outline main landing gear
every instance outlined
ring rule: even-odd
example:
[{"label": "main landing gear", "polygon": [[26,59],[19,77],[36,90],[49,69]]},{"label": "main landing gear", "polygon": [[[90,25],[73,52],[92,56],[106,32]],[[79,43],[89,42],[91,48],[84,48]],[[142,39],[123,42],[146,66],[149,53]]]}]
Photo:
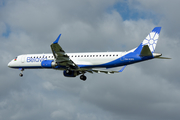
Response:
[{"label": "main landing gear", "polygon": [[80,79],[84,81],[87,79],[87,78],[84,74],[80,76]]},{"label": "main landing gear", "polygon": [[22,72],[18,75],[21,77],[23,77],[23,73],[24,69],[23,68],[19,68],[21,71]]}]

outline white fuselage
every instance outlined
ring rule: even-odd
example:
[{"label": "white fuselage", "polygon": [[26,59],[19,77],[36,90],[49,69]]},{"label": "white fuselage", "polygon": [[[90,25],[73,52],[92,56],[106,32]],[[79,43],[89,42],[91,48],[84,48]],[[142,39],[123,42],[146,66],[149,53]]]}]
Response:
[{"label": "white fuselage", "polygon": [[[67,53],[67,54],[69,57],[75,64],[80,65],[88,65],[92,66],[104,64],[108,63],[119,58],[121,58],[121,56],[123,56],[128,52],[95,52],[93,53]],[[54,58],[53,54],[23,54],[25,55],[21,55],[17,56],[16,60],[14,59],[7,65],[10,66],[13,68],[42,68],[41,66],[41,62],[44,60],[54,60]]]}]

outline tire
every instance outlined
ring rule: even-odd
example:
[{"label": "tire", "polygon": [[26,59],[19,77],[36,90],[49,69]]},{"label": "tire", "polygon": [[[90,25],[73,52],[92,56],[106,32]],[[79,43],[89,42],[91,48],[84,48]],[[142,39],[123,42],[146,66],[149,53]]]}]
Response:
[{"label": "tire", "polygon": [[80,78],[80,79],[84,81],[88,78],[84,75],[81,75]]},{"label": "tire", "polygon": [[18,75],[21,77],[23,77],[23,74],[21,73]]}]

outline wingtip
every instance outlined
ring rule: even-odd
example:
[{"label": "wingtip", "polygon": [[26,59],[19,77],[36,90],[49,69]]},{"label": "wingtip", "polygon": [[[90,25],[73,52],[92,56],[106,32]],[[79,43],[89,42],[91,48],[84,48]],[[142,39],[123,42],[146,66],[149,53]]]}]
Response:
[{"label": "wingtip", "polygon": [[55,41],[54,40],[53,44],[57,44],[60,38],[61,34],[59,34],[59,35]]},{"label": "wingtip", "polygon": [[126,64],[122,69],[117,72],[123,72],[124,68],[125,70]]}]

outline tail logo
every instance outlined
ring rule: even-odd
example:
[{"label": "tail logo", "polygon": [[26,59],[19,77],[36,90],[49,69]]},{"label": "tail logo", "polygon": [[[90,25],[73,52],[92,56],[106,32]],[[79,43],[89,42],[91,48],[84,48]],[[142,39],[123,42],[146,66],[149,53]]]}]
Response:
[{"label": "tail logo", "polygon": [[155,49],[159,36],[158,32],[154,32],[154,31],[150,33],[144,40],[142,44],[143,45],[148,45],[152,53],[156,50]]}]

